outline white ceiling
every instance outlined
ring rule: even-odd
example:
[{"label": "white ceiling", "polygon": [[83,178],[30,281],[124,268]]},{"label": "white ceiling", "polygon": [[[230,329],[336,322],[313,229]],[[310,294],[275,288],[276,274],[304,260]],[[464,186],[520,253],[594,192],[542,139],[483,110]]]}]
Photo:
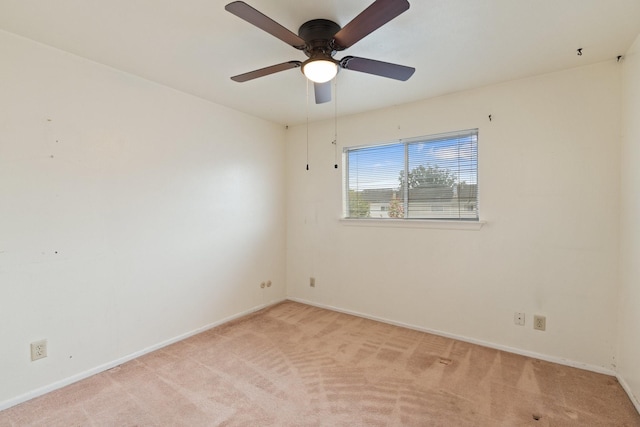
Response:
[{"label": "white ceiling", "polygon": [[[416,67],[416,72],[408,82],[402,82],[352,71],[342,71],[338,76],[338,114],[343,115],[405,103],[498,82],[609,60],[623,54],[640,32],[640,0],[410,0],[410,9],[348,49],[335,55],[337,59],[351,55]],[[232,82],[230,76],[290,60],[305,60],[304,54],[224,10],[225,0],[0,0],[0,28],[232,108],[282,124],[297,124],[306,121],[332,117],[336,107],[334,103],[319,105],[313,104],[313,89],[307,114],[305,78],[297,68],[244,83]],[[343,26],[374,0],[245,0],[251,5],[295,33],[304,21],[319,18],[330,19]],[[578,47],[583,49],[582,57],[575,54]]]}]

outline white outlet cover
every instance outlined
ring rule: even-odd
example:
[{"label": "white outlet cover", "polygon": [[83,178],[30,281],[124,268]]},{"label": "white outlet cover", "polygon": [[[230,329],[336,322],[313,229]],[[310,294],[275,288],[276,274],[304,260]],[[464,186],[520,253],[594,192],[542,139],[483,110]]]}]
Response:
[{"label": "white outlet cover", "polygon": [[31,343],[31,360],[33,361],[41,359],[47,357],[47,340],[42,340]]},{"label": "white outlet cover", "polygon": [[534,318],[534,329],[536,330],[545,331],[546,329],[546,318],[545,316],[535,315]]}]

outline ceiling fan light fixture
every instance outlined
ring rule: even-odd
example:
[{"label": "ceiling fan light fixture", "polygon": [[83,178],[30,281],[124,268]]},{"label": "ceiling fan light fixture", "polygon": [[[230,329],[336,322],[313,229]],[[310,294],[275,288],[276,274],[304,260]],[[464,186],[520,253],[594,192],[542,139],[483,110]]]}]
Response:
[{"label": "ceiling fan light fixture", "polygon": [[302,72],[308,79],[316,83],[324,83],[330,81],[337,75],[338,69],[338,65],[335,60],[324,58],[319,58],[315,59],[311,58],[302,65]]}]

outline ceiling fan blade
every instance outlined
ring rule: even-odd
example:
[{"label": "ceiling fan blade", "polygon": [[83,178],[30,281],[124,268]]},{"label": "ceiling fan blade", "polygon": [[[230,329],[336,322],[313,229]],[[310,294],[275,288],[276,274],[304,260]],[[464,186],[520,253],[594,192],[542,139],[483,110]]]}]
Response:
[{"label": "ceiling fan blade", "polygon": [[305,46],[305,41],[297,35],[270,18],[260,12],[242,1],[235,1],[226,5],[225,9],[229,12],[248,22],[270,34],[290,45],[297,49],[303,49]]},{"label": "ceiling fan blade", "polygon": [[267,67],[249,72],[231,77],[232,80],[238,82],[245,82],[257,78],[294,68],[297,68],[301,66],[301,61],[290,61],[287,62]]},{"label": "ceiling fan blade", "polygon": [[347,56],[340,61],[340,66],[345,69],[362,72],[403,81],[407,80],[415,73],[415,68],[386,62],[363,58],[350,56]]},{"label": "ceiling fan blade", "polygon": [[377,0],[362,12],[335,34],[334,39],[334,46],[336,50],[343,50],[351,46],[369,34],[409,9],[410,6],[407,0]]},{"label": "ceiling fan blade", "polygon": [[314,83],[314,89],[316,105],[317,104],[325,103],[331,101],[331,81],[323,83]]}]

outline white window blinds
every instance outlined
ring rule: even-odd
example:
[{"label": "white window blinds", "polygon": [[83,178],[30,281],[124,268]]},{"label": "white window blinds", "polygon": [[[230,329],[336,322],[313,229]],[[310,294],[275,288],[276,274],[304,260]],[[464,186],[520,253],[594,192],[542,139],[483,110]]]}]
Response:
[{"label": "white window blinds", "polygon": [[343,152],[346,173],[344,208],[346,218],[434,219],[447,220],[478,220],[478,129],[415,138],[392,144],[347,148]]}]

